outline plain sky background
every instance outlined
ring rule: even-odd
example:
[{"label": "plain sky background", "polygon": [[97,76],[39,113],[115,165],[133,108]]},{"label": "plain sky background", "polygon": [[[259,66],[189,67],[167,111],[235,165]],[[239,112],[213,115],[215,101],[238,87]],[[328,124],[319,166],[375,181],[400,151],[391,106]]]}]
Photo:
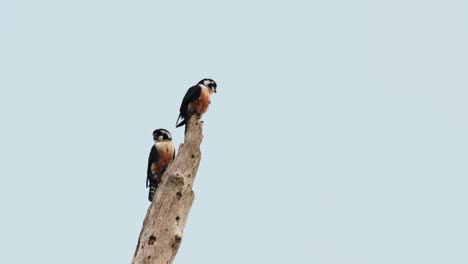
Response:
[{"label": "plain sky background", "polygon": [[467,264],[468,257],[468,2],[464,0],[320,1],[108,1],[104,0],[56,1],[25,1],[0,1],[0,263],[82,264],[105,263],[130,263],[148,204],[145,176],[153,129],[162,127],[171,130],[177,146],[182,142],[183,129],[174,129],[180,103],[188,87],[207,77],[215,79],[219,86],[205,119],[202,160],[194,188],[196,196],[176,263],[228,264],[232,263],[399,264]]}]

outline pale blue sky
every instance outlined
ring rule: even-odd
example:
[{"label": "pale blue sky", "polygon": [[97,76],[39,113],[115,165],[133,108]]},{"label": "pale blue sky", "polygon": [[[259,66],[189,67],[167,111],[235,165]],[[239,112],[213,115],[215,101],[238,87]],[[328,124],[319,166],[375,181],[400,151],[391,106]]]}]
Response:
[{"label": "pale blue sky", "polygon": [[218,91],[205,118],[203,156],[195,186],[196,197],[176,263],[233,264],[245,263],[386,264],[468,264],[468,1],[401,1],[181,1],[29,1],[0,2],[0,157],[3,162],[0,168],[0,263],[88,264],[101,263],[130,263],[147,206],[145,183],[146,161],[152,143],[151,130],[163,127],[171,131],[177,145],[182,141],[183,129],[174,129],[181,99],[188,88],[203,78],[214,78],[218,83]]}]

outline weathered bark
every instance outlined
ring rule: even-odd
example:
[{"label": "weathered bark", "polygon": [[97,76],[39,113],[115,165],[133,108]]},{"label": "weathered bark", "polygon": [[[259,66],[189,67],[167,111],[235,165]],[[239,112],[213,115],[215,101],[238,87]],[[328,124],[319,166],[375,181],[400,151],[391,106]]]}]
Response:
[{"label": "weathered bark", "polygon": [[198,169],[201,158],[200,145],[203,139],[202,128],[203,122],[195,117],[189,120],[184,142],[179,148],[177,155],[173,162],[171,163],[162,177],[162,181],[158,188],[144,220],[142,229],[139,237],[132,264],[172,264],[180,245],[188,215],[194,200],[194,193],[192,190],[193,183]]}]

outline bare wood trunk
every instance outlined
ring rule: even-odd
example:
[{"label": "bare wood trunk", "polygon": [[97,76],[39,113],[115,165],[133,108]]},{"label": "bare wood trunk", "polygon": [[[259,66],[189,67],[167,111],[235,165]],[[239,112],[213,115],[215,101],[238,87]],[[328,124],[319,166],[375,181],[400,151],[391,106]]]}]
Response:
[{"label": "bare wood trunk", "polygon": [[195,117],[192,117],[189,121],[185,136],[184,144],[180,146],[175,160],[170,164],[163,176],[160,184],[145,217],[132,262],[132,264],[172,264],[175,257],[180,246],[185,226],[194,198],[194,193],[192,189],[193,183],[200,163],[201,157],[200,145],[203,139],[202,128],[203,122]]}]

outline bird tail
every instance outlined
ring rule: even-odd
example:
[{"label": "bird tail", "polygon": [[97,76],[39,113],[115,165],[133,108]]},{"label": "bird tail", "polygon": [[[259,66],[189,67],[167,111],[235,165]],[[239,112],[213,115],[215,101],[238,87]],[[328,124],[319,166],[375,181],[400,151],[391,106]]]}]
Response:
[{"label": "bird tail", "polygon": [[186,123],[185,117],[180,123],[178,123],[180,118],[182,117],[182,114],[179,114],[179,116],[176,122],[176,128],[185,125],[183,124],[187,124]]},{"label": "bird tail", "polygon": [[153,200],[153,198],[156,192],[157,187],[155,186],[150,186],[150,188],[148,196],[148,199],[151,203]]}]

